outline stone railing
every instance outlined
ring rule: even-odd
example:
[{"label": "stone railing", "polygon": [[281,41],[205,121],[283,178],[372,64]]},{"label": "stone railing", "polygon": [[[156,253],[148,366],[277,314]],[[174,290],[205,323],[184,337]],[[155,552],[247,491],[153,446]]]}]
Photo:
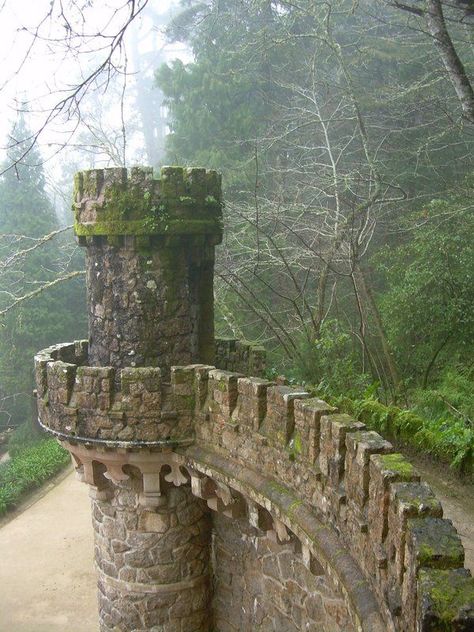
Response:
[{"label": "stone railing", "polygon": [[[150,479],[144,483],[145,502],[158,503],[161,464],[172,469],[165,480],[180,484],[190,475],[194,494],[208,500],[209,507],[231,516],[243,498],[251,523],[257,525],[263,509],[272,513],[274,528],[280,540],[293,532],[300,541],[309,566],[313,558],[323,565],[355,609],[363,630],[394,630],[402,632],[454,630],[463,631],[474,629],[474,581],[463,566],[464,552],[459,537],[451,522],[442,518],[442,507],[427,484],[421,482],[414,468],[381,437],[347,415],[343,415],[320,399],[310,397],[304,390],[276,385],[265,380],[201,365],[171,368],[171,385],[162,385],[158,368],[122,369],[118,383],[111,368],[84,367],[87,349],[84,343],[53,347],[36,356],[39,413],[42,424],[66,440],[78,463],[88,464],[89,482],[99,488],[92,463],[101,462],[115,480],[120,480],[122,465],[137,465]],[[364,613],[371,596],[375,599],[384,624],[371,624]],[[168,452],[139,456],[135,450],[141,446],[167,446]],[[106,443],[108,451],[101,453],[94,444]],[[121,448],[118,460],[109,448]],[[74,448],[81,440],[86,446]]]},{"label": "stone railing", "polygon": [[[171,368],[170,383],[162,382],[160,369],[153,367],[126,367],[117,372],[111,367],[87,366],[88,341],[79,341],[50,347],[36,355],[35,368],[40,416],[47,427],[57,433],[80,438],[110,441],[127,441],[155,443],[180,443],[194,439],[193,417],[195,402],[194,384],[196,371],[201,365]],[[249,366],[263,372],[265,364],[265,351],[257,346],[231,339],[216,339],[216,346],[219,360],[225,368],[229,364],[244,369]]]}]

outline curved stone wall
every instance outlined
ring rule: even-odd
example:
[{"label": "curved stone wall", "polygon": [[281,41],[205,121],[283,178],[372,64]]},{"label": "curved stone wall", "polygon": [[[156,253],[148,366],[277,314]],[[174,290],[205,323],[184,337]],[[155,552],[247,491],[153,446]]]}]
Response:
[{"label": "curved stone wall", "polygon": [[[150,422],[133,408],[139,405],[144,391],[132,387],[129,408],[121,419],[124,428],[132,427],[135,439],[121,441],[113,446],[83,425],[90,434],[74,435],[66,425],[68,412],[83,387],[101,401],[103,381],[82,380],[80,371],[64,365],[84,361],[84,349],[79,345],[48,350],[37,357],[39,409],[42,423],[59,433],[74,457],[80,473],[98,495],[110,493],[110,480],[119,483],[130,476],[130,467],[142,478],[136,496],[144,512],[156,515],[169,483],[186,486],[211,509],[234,521],[226,533],[221,517],[214,520],[214,632],[227,632],[224,603],[242,615],[235,629],[289,631],[296,629],[422,632],[448,630],[469,632],[474,626],[474,582],[463,566],[464,551],[453,525],[442,517],[442,508],[427,485],[421,482],[414,468],[382,437],[303,391],[201,365],[172,368],[172,382],[164,391],[166,427],[162,425],[163,404],[150,406],[154,417],[152,442],[143,441],[140,428]],[[271,578],[262,567],[251,576],[252,587],[241,593],[240,581],[248,576],[255,550],[254,537],[261,539],[257,544],[280,575],[274,581],[275,599],[270,599],[262,588]],[[235,527],[240,532],[242,575],[235,585],[219,552],[229,548],[236,552]],[[320,585],[320,619],[311,618],[307,595],[313,592]],[[110,420],[110,412],[124,397],[124,391],[113,394],[113,405],[104,406],[104,417]],[[283,570],[281,561],[292,550],[293,575]],[[151,518],[136,528],[140,533],[153,532]],[[285,592],[293,590],[298,594],[284,606]],[[182,442],[168,441],[178,428]],[[269,539],[284,547],[270,552]],[[310,574],[303,582],[299,565],[303,565]]]},{"label": "curved stone wall", "polygon": [[272,632],[276,630],[290,632],[306,631],[311,632],[337,632],[357,629],[341,593],[320,567],[313,562],[311,569],[306,566],[298,549],[298,541],[278,542],[263,531],[249,525],[245,519],[231,519],[216,513],[213,520],[214,534],[214,561],[213,630],[225,632],[258,631]]}]

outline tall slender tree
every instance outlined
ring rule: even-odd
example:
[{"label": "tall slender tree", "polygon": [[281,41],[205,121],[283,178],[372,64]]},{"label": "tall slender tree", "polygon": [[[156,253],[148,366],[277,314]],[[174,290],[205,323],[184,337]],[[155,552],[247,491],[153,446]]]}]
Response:
[{"label": "tall slender tree", "polygon": [[56,284],[57,279],[66,276],[75,262],[71,252],[62,250],[61,235],[53,208],[46,192],[45,176],[40,153],[35,146],[22,157],[32,134],[22,113],[12,128],[10,136],[11,155],[7,158],[9,164],[15,164],[15,169],[6,170],[0,178],[0,311],[2,318],[0,325],[0,424],[17,425],[30,419],[33,403],[32,357],[38,349],[63,339],[73,339],[84,334],[82,280],[76,279],[65,285]]}]

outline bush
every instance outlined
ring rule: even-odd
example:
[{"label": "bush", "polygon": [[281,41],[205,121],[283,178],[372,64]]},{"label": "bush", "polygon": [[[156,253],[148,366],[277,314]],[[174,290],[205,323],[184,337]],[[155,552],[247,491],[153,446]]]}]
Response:
[{"label": "bush", "polygon": [[345,330],[341,322],[335,319],[328,319],[322,325],[320,338],[310,344],[305,338],[299,343],[299,355],[294,361],[294,366],[289,370],[290,377],[294,377],[297,382],[316,384],[320,395],[345,393],[346,395],[353,396],[366,390],[373,380],[369,374],[362,371],[359,352],[350,333]]},{"label": "bush", "polygon": [[0,464],[0,515],[4,514],[7,510],[17,505],[25,493],[38,487],[66,466],[69,461],[69,453],[59,445],[55,439],[44,439],[34,445],[22,450],[8,461]]}]

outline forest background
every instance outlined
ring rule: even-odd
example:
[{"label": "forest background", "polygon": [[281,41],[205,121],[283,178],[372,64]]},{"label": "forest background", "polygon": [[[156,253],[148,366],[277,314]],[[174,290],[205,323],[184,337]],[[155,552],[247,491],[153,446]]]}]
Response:
[{"label": "forest background", "polygon": [[[193,165],[221,170],[225,189],[225,238],[218,255],[215,291],[218,334],[257,341],[267,348],[269,377],[283,374],[380,429],[439,455],[465,471],[471,471],[474,451],[473,343],[474,335],[473,163],[474,99],[470,83],[474,59],[474,7],[470,1],[423,2],[357,1],[185,0],[164,13],[145,1],[140,19],[147,23],[148,52],[140,51],[140,30],[128,26],[111,74],[94,76],[81,103],[81,121],[61,155],[61,168],[49,172],[35,117],[28,104],[18,108],[9,138],[0,186],[0,428],[34,424],[31,359],[39,347],[87,335],[81,253],[76,250],[64,217],[75,169],[139,163]],[[26,444],[30,430],[16,432],[16,444]],[[169,54],[170,46],[178,46],[179,56]],[[59,113],[71,120],[71,110]],[[73,13],[80,3],[70,2]]]}]

